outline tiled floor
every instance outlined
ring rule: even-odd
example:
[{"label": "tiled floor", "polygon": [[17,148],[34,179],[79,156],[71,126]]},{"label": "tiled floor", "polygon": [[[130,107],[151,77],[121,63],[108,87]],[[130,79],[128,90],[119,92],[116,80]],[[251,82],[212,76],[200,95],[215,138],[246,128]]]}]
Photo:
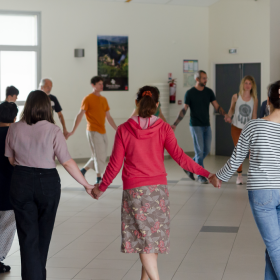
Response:
[{"label": "tiled floor", "polygon": [[[190,181],[180,167],[172,160],[166,160],[171,202],[171,254],[159,256],[159,267],[161,280],[259,280],[263,279],[264,269],[264,246],[253,219],[248,202],[247,193],[245,186],[235,186],[235,176],[219,190],[209,185],[200,185],[196,182]],[[120,254],[120,208],[122,192],[120,173],[111,187],[98,202],[94,200],[86,194],[80,186],[59,165],[58,169],[62,179],[62,195],[50,249],[47,267],[49,280],[69,279],[140,280],[140,262],[136,254]],[[10,274],[0,275],[0,279],[11,280],[20,280],[20,257],[18,243],[16,239],[5,263],[13,266]],[[206,168],[213,172],[217,171],[225,162],[227,158],[210,156],[205,161]],[[88,181],[94,183],[95,175],[93,171],[89,171],[87,175]],[[244,170],[247,170],[248,163],[244,163]]]}]

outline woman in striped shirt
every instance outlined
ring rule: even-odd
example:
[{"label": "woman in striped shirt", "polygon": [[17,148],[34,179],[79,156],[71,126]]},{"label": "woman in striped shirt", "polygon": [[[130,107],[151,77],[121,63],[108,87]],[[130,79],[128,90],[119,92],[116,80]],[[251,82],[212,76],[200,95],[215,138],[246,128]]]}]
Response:
[{"label": "woman in striped shirt", "polygon": [[268,96],[268,104],[272,113],[268,116],[262,119],[251,120],[245,126],[241,134],[238,142],[231,157],[221,170],[217,172],[216,176],[220,180],[225,182],[229,180],[233,174],[244,160],[250,149],[250,165],[248,173],[248,177],[247,188],[249,192],[249,200],[254,218],[266,246],[266,252],[265,256],[266,260],[265,276],[265,280],[280,280],[280,88],[278,84],[274,83],[269,87]]}]

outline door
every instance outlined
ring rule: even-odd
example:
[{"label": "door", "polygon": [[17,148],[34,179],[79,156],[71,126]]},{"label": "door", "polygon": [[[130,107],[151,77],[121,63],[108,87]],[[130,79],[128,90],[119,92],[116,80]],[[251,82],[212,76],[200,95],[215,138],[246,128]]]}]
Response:
[{"label": "door", "polygon": [[[258,96],[259,104],[260,106],[260,98],[261,76],[261,63],[250,63],[246,64],[216,64],[216,97],[219,104],[227,113],[229,110],[233,94],[238,93],[241,80],[246,75],[250,75],[254,77],[256,81],[258,92]],[[231,156],[234,146],[231,136],[231,126],[229,123],[225,123],[223,115],[216,114],[216,155],[227,156]]]}]

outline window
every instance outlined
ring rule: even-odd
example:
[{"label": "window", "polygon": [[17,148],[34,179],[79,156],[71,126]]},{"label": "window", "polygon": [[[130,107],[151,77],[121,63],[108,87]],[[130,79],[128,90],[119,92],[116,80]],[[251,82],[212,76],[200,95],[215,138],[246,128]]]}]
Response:
[{"label": "window", "polygon": [[6,98],[6,87],[12,85],[19,89],[19,93],[17,103],[19,110],[18,119],[23,107],[26,99],[31,90],[35,90],[38,86],[41,76],[40,70],[41,66],[40,23],[40,13],[32,12],[18,12],[0,11],[0,101],[3,102]]}]

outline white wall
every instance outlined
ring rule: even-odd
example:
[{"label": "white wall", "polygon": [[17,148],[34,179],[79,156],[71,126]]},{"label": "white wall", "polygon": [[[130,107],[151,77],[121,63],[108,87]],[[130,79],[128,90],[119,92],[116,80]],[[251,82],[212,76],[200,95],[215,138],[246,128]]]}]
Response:
[{"label": "white wall", "polygon": [[[42,11],[42,77],[52,77],[54,83],[53,94],[57,96],[62,106],[68,130],[72,127],[73,120],[79,109],[82,98],[91,92],[90,83],[90,78],[97,74],[97,35],[129,35],[129,92],[103,92],[111,108],[111,113],[117,124],[123,123],[130,115],[134,107],[135,94],[138,88],[148,83],[161,82],[167,82],[168,75],[171,71],[178,82],[178,98],[182,99],[186,90],[183,86],[183,59],[198,59],[202,68],[208,69],[208,8],[202,7],[189,7],[117,3],[105,3],[88,0],[50,0],[46,1],[30,0],[1,0],[1,9],[8,10]],[[68,140],[69,149],[73,158],[87,158],[90,154],[85,132],[85,122],[84,120],[73,137]],[[192,151],[193,147],[188,127],[188,118],[185,118],[176,132],[181,146],[187,151]],[[177,105],[170,105],[170,121],[174,121],[181,107]],[[109,141],[108,155],[110,154],[115,132],[107,126]],[[85,48],[85,58],[74,58],[74,48]]]},{"label": "white wall", "polygon": [[[209,64],[210,68],[210,85],[214,87],[214,63],[261,63],[261,92],[262,100],[265,100],[267,95],[267,86],[270,82],[270,36],[269,32],[270,24],[269,16],[270,12],[270,0],[255,1],[233,0],[235,1],[225,0],[220,1],[209,8],[209,54],[210,60]],[[232,55],[227,51],[231,48],[238,48],[238,54]],[[211,153],[215,153],[215,137],[213,137]],[[215,125],[215,118],[211,113],[211,124],[213,129]],[[224,108],[226,111],[230,108]]]},{"label": "white wall", "polygon": [[280,31],[280,18],[279,14],[280,8],[280,1],[278,0],[270,0],[270,81],[273,82],[280,80],[280,35],[279,37]]}]

